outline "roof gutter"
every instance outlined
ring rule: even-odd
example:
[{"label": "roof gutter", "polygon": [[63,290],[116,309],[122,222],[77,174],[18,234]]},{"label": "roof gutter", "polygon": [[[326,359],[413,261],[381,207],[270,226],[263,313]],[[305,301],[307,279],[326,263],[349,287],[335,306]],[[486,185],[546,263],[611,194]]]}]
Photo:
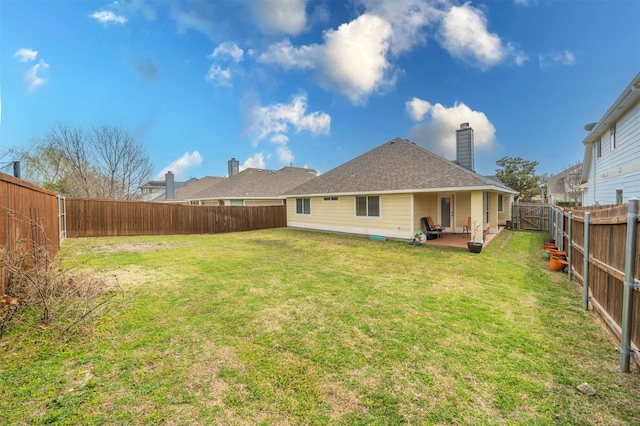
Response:
[{"label": "roof gutter", "polygon": [[477,191],[490,191],[513,194],[518,194],[518,192],[514,190],[491,185],[475,187],[448,187],[421,189],[383,190],[385,189],[353,192],[348,192],[332,193],[334,192],[318,193],[292,194],[286,194],[286,198],[301,197],[348,196],[375,194],[395,194],[418,193],[462,192]]}]

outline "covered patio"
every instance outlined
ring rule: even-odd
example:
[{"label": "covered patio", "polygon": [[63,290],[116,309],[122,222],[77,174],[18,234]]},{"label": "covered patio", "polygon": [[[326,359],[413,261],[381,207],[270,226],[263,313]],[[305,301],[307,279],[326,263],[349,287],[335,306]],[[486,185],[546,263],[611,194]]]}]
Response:
[{"label": "covered patio", "polygon": [[[428,240],[422,244],[429,245],[442,246],[462,248],[467,249],[467,242],[470,241],[469,234],[467,233],[443,233],[441,237],[436,239]],[[506,228],[503,226],[499,226],[497,233],[489,233],[485,234],[485,240],[484,244],[485,248],[493,239],[502,232]]]}]

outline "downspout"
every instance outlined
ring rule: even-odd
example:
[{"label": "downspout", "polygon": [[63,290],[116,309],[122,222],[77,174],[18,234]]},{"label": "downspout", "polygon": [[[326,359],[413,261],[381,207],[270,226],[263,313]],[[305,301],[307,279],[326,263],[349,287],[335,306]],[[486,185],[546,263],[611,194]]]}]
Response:
[{"label": "downspout", "polygon": [[[597,154],[597,150],[594,156],[592,152],[593,162],[593,201],[592,205],[596,205],[596,174]],[[592,146],[592,151],[593,151],[594,146]]]}]

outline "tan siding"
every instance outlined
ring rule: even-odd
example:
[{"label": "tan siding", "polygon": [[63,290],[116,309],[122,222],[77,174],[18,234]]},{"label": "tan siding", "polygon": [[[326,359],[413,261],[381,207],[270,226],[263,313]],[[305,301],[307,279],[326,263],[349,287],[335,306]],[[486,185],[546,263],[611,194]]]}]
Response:
[{"label": "tan siding", "polygon": [[393,194],[389,195],[380,195],[381,209],[381,218],[355,217],[355,196],[340,196],[338,201],[324,201],[322,197],[311,197],[311,215],[296,215],[296,198],[288,198],[287,205],[288,224],[313,229],[335,230],[335,231],[369,235],[382,235],[403,238],[411,238],[413,230],[411,226],[411,194]]},{"label": "tan siding", "polygon": [[462,232],[464,227],[468,225],[468,219],[471,213],[471,192],[460,192],[456,194],[456,232]]},{"label": "tan siding", "polygon": [[414,234],[422,229],[421,218],[429,216],[433,217],[437,217],[438,209],[438,193],[419,193],[415,194],[414,207],[414,216],[413,220]]}]

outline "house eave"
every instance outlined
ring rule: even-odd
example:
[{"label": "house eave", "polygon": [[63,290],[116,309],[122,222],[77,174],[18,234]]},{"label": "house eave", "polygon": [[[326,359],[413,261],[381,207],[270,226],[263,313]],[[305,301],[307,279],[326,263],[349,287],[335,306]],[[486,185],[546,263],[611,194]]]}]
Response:
[{"label": "house eave", "polygon": [[309,197],[340,196],[356,196],[376,194],[395,194],[418,193],[442,193],[478,191],[491,191],[516,195],[518,192],[511,189],[499,187],[494,185],[488,185],[484,186],[452,187],[447,187],[411,189],[389,190],[378,190],[351,192],[331,192],[315,193],[293,194],[287,194],[286,198]]}]

